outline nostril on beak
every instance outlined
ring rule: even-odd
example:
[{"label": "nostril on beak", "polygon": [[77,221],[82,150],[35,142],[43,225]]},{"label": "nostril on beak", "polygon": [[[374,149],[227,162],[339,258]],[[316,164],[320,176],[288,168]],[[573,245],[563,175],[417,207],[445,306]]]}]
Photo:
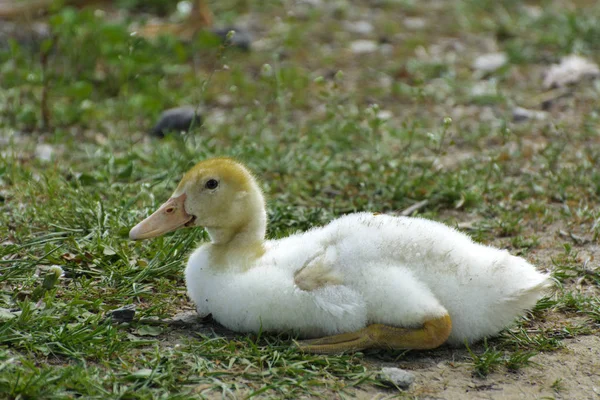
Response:
[{"label": "nostril on beak", "polygon": [[165,212],[168,214],[172,214],[175,210],[175,208],[173,207],[167,207],[169,208],[165,209]]}]

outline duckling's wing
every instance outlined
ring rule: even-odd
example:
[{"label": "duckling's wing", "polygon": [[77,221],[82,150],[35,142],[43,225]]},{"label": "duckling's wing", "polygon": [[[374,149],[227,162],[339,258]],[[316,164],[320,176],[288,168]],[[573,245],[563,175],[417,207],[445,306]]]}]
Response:
[{"label": "duckling's wing", "polygon": [[331,255],[326,249],[307,261],[305,265],[294,274],[294,286],[309,295],[313,302],[318,308],[326,313],[328,320],[324,325],[331,328],[329,334],[347,330],[346,323],[350,318],[356,324],[363,327],[366,322],[366,312],[364,300],[357,291],[346,285],[342,270],[331,260]]},{"label": "duckling's wing", "polygon": [[333,267],[335,266],[327,261],[324,256],[318,256],[311,260],[302,268],[295,273],[294,278],[295,285],[299,288],[306,291],[310,291],[329,286],[341,285],[343,282],[343,277],[340,270]]}]

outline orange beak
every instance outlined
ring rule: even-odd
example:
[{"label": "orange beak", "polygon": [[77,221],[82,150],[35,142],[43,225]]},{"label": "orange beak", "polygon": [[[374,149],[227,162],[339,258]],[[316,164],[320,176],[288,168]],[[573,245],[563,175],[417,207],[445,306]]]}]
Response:
[{"label": "orange beak", "polygon": [[184,226],[193,220],[194,216],[188,214],[185,210],[184,204],[187,194],[183,194],[178,197],[172,197],[151,215],[138,224],[130,230],[129,236],[131,240],[139,240],[151,238],[173,231]]}]

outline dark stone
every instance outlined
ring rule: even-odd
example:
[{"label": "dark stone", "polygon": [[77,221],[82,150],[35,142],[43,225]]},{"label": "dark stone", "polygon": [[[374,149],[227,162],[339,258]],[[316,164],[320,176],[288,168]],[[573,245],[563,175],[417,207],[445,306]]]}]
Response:
[{"label": "dark stone", "polygon": [[[29,24],[25,26],[21,23],[6,21],[0,21],[0,50],[10,50],[10,39],[14,40],[18,45],[25,49],[36,52],[40,50],[40,44],[47,39],[51,39],[50,30],[47,24],[36,22]],[[53,45],[50,50],[51,51],[55,50]]]},{"label": "dark stone", "polygon": [[131,322],[135,315],[135,311],[136,305],[128,305],[117,309],[107,312],[107,316],[112,318],[113,322],[122,323]]},{"label": "dark stone", "polygon": [[202,124],[202,119],[200,115],[196,113],[196,108],[191,106],[184,106],[180,107],[169,109],[162,113],[157,123],[150,132],[153,136],[164,137],[167,133],[172,132],[180,133],[181,132],[188,132],[191,128],[199,126]]},{"label": "dark stone", "polygon": [[[217,36],[225,43],[229,45],[240,49],[244,51],[250,51],[251,47],[252,39],[252,35],[247,31],[239,28],[233,27],[226,27],[222,28],[214,28],[210,31]],[[236,31],[230,42],[231,43],[227,43],[227,34],[231,31]]]}]

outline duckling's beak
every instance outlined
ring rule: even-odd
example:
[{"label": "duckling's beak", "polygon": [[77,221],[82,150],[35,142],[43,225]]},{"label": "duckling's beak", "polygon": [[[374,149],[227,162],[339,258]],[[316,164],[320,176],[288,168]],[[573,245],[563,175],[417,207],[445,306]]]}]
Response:
[{"label": "duckling's beak", "polygon": [[185,193],[179,196],[171,198],[152,214],[130,230],[129,236],[131,240],[139,240],[151,238],[173,231],[184,226],[193,220],[194,216],[187,213],[184,206],[186,195]]}]

